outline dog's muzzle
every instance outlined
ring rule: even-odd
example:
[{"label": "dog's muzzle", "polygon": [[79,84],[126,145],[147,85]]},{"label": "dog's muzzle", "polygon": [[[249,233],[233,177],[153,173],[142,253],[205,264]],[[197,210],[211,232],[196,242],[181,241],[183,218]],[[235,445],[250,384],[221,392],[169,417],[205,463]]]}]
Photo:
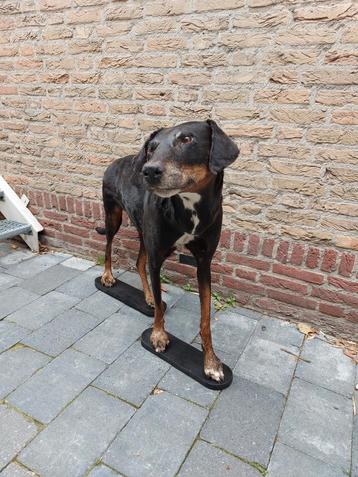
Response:
[{"label": "dog's muzzle", "polygon": [[159,165],[155,165],[147,164],[143,167],[142,171],[145,181],[151,186],[153,186],[158,185],[162,177],[164,171],[162,167]]}]

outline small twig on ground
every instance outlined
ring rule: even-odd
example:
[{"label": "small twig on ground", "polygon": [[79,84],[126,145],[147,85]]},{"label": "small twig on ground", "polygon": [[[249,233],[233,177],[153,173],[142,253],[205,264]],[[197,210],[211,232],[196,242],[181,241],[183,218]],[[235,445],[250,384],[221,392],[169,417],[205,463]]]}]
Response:
[{"label": "small twig on ground", "polygon": [[312,362],[299,356],[283,348],[281,348],[281,350],[293,356],[298,360],[304,361],[305,362],[310,363]]}]

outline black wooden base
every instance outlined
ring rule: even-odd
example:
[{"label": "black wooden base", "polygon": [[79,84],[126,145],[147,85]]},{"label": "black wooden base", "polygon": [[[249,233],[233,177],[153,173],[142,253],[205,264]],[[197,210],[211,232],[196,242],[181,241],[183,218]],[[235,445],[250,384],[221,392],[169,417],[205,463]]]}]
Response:
[{"label": "black wooden base", "polygon": [[224,380],[221,382],[217,382],[205,376],[204,372],[203,363],[204,361],[203,352],[197,349],[172,335],[168,333],[170,343],[164,352],[157,353],[152,346],[150,339],[152,328],[148,328],[142,333],[141,342],[143,347],[154,354],[159,358],[163,359],[174,367],[209,389],[218,390],[224,389],[231,384],[233,377],[232,371],[227,365],[223,364],[224,372]]}]

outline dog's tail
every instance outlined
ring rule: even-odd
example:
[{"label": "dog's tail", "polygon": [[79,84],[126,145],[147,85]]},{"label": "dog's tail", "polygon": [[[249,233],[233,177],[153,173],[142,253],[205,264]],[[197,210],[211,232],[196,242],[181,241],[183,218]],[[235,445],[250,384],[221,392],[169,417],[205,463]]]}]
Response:
[{"label": "dog's tail", "polygon": [[105,235],[106,233],[106,228],[104,227],[96,227],[95,229],[97,233],[101,235]]}]

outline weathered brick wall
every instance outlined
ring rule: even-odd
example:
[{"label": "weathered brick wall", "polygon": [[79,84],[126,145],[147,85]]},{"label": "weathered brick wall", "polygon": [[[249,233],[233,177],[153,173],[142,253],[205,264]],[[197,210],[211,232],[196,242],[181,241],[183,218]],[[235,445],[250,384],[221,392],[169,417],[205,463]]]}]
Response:
[{"label": "weathered brick wall", "polygon": [[[14,187],[27,193],[31,200],[31,206],[45,226],[45,241],[83,255],[99,256],[103,249],[103,239],[94,233],[93,226],[101,222],[100,185],[104,169],[114,158],[137,151],[145,136],[157,127],[170,125],[189,119],[215,118],[240,146],[242,154],[226,175],[224,234],[213,269],[214,282],[220,290],[235,294],[240,303],[297,319],[313,321],[343,334],[358,336],[358,284],[357,277],[358,223],[358,92],[358,3],[353,1],[263,0],[116,1],[104,0],[3,0],[0,4],[0,92],[1,96],[0,171]],[[120,265],[132,266],[137,246],[135,231],[125,226],[116,244]],[[175,256],[167,265],[167,272],[180,282],[194,275],[193,268],[180,264]]]}]

